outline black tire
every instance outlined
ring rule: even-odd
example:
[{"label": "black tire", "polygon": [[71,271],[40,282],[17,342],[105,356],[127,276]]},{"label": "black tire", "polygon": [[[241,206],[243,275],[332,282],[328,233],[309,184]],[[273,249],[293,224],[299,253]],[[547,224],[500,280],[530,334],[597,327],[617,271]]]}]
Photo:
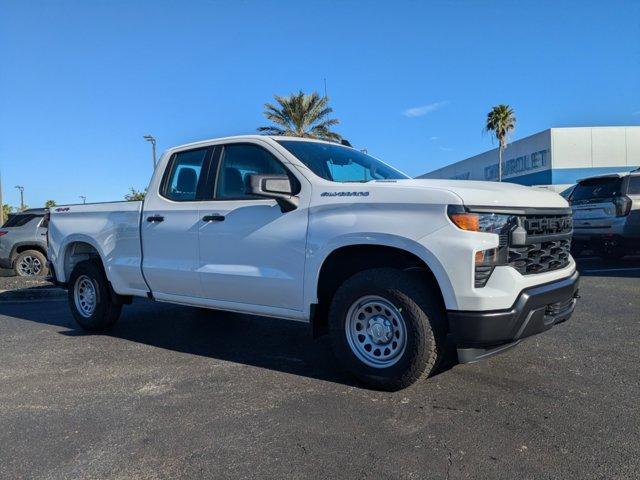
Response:
[{"label": "black tire", "polygon": [[[329,312],[329,324],[332,346],[336,357],[356,378],[370,386],[379,389],[393,391],[405,388],[417,381],[422,376],[429,376],[437,367],[445,351],[447,323],[446,316],[437,287],[425,280],[422,274],[406,272],[390,268],[378,268],[360,272],[345,281],[338,289],[333,297]],[[372,296],[382,298],[389,302],[400,312],[406,328],[406,338],[404,351],[397,356],[394,364],[382,367],[369,365],[360,359],[349,344],[347,326],[350,309],[364,298]]]},{"label": "black tire", "polygon": [[[79,326],[88,331],[103,331],[108,329],[114,325],[120,316],[122,305],[114,302],[111,293],[111,288],[103,270],[102,266],[97,260],[87,260],[81,262],[76,265],[70,277],[68,285],[68,303],[74,317]],[[76,303],[76,290],[80,287],[79,282],[88,280],[91,284],[95,292],[96,302],[92,312],[82,312]]]},{"label": "black tire", "polygon": [[[28,276],[39,277],[45,276],[48,274],[47,261],[44,254],[37,250],[26,250],[17,255],[14,261],[13,269],[15,274],[22,277],[30,277]],[[30,271],[34,273],[26,273]]]}]

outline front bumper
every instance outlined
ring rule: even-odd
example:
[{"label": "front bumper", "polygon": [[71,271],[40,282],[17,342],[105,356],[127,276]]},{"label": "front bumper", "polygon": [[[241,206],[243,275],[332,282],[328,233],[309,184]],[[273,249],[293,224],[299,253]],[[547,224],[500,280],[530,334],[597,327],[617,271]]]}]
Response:
[{"label": "front bumper", "polygon": [[524,338],[548,330],[556,324],[567,320],[573,313],[578,295],[579,275],[576,270],[570,277],[526,289],[521,292],[510,309],[490,311],[466,311],[452,310],[448,311],[451,338],[457,347],[459,360],[464,363],[475,361],[502,351],[514,345]]}]

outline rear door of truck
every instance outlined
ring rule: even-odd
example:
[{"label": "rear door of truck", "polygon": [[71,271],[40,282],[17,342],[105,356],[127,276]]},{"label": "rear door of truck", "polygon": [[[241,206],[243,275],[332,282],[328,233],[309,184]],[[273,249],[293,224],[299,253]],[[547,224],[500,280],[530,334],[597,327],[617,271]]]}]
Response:
[{"label": "rear door of truck", "polygon": [[157,191],[147,191],[141,223],[143,251],[143,271],[148,284],[155,297],[161,299],[165,296],[201,297],[200,280],[198,270],[199,254],[198,238],[200,198],[203,191],[207,168],[213,147],[201,147],[174,153],[168,163]]}]

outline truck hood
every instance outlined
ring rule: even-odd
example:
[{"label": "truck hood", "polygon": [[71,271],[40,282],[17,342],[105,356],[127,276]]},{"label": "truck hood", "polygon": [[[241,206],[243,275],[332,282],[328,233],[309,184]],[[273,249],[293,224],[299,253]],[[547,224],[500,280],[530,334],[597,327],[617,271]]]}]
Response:
[{"label": "truck hood", "polygon": [[450,192],[458,196],[465,205],[479,206],[551,208],[569,208],[567,201],[558,194],[554,192],[507,182],[492,182],[461,180],[413,179],[397,180],[397,184],[404,187],[442,190]]}]

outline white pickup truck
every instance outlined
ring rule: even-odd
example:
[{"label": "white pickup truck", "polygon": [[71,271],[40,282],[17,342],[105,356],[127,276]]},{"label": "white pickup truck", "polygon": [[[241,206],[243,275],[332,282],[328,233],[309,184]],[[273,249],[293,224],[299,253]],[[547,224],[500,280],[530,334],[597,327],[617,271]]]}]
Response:
[{"label": "white pickup truck", "polygon": [[454,341],[460,362],[471,362],[501,351],[572,316],[577,296],[578,276],[570,251],[572,228],[571,208],[559,195],[511,184],[451,180],[413,180],[382,162],[355,149],[333,143],[286,137],[242,136],[200,142],[170,149],[162,155],[143,201],[63,206],[51,210],[48,234],[49,260],[57,282],[68,287],[69,305],[79,325],[92,331],[109,328],[118,318],[122,305],[131,302],[132,297],[309,322],[313,335],[330,334],[335,355],[356,377],[377,388],[400,389],[433,372],[444,355],[445,341]]}]

